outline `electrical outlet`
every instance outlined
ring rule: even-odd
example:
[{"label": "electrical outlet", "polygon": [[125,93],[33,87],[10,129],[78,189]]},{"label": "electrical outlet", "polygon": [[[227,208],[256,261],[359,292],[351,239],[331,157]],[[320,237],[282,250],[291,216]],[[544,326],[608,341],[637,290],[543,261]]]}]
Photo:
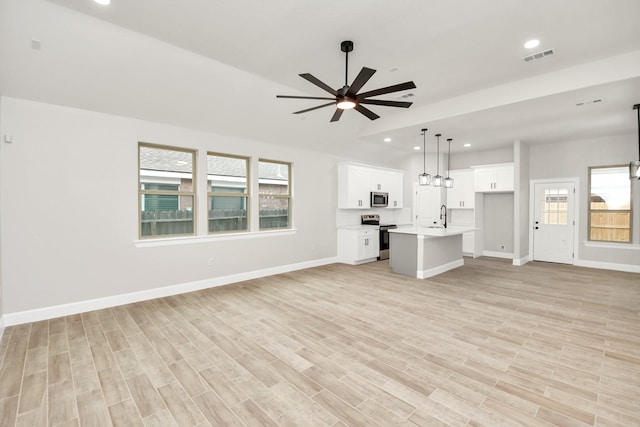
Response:
[{"label": "electrical outlet", "polygon": [[209,258],[208,261],[208,265],[210,266],[214,265],[214,258]]},{"label": "electrical outlet", "polygon": [[500,245],[500,250],[503,251],[505,250],[505,245]]}]

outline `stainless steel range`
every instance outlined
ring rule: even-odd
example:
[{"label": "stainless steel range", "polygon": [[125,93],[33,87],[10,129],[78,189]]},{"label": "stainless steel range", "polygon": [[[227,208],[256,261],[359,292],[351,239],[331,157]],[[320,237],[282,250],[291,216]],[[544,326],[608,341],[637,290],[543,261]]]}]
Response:
[{"label": "stainless steel range", "polygon": [[361,217],[361,223],[364,225],[379,225],[379,253],[378,260],[384,260],[389,258],[389,234],[388,230],[391,229],[397,228],[397,225],[393,224],[380,224],[380,218],[378,214],[362,214]]}]

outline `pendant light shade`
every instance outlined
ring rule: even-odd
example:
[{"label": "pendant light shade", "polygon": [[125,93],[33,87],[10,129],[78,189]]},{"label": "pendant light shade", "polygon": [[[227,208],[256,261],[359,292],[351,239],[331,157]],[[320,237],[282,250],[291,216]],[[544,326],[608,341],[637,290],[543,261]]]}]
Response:
[{"label": "pendant light shade", "polygon": [[437,172],[435,176],[433,178],[433,186],[436,187],[442,187],[444,179],[443,178],[439,173],[439,138],[442,134],[436,134],[437,142],[437,155],[436,160]]},{"label": "pendant light shade", "polygon": [[426,172],[426,131],[429,130],[425,128],[421,130],[423,134],[423,173],[419,175],[419,179],[418,181],[419,185],[424,186],[430,185],[431,179],[431,175],[427,173]]},{"label": "pendant light shade", "polygon": [[451,143],[452,139],[450,137],[448,140],[447,138],[448,144],[448,153],[447,172],[447,176],[444,180],[444,187],[447,188],[453,188],[453,183],[454,179],[449,176],[450,167],[451,147]]},{"label": "pendant light shade", "polygon": [[[640,160],[636,160],[630,162],[629,167],[629,179],[634,180],[640,180]],[[638,121],[638,155],[640,159],[640,104],[636,104],[633,108],[637,111]]]}]

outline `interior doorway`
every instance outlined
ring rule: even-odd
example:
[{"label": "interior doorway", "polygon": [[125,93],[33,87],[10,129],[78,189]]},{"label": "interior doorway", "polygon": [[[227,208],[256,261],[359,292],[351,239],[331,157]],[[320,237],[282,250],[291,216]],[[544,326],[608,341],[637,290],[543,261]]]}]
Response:
[{"label": "interior doorway", "polygon": [[531,230],[530,241],[532,245],[531,252],[534,261],[541,261],[570,264],[574,264],[576,219],[575,210],[575,197],[577,184],[575,180],[560,180],[554,181],[546,180],[542,182],[532,182],[532,189],[531,193],[533,198],[531,218]]}]

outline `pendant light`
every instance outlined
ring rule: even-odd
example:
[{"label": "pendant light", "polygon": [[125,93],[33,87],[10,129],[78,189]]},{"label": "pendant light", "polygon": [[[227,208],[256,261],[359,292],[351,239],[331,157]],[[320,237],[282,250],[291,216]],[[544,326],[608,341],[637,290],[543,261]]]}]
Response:
[{"label": "pendant light", "polygon": [[423,173],[419,175],[419,185],[423,186],[427,185],[430,185],[431,177],[431,175],[426,173],[426,131],[429,130],[425,128],[421,130],[423,135]]},{"label": "pendant light", "polygon": [[442,134],[436,134],[437,140],[437,156],[436,160],[437,172],[436,174],[433,178],[433,183],[434,187],[442,187],[443,183],[443,177],[439,175],[439,138]]},{"label": "pendant light", "polygon": [[453,183],[454,179],[449,176],[450,165],[451,149],[451,144],[452,138],[448,138],[450,139],[447,139],[448,143],[448,157],[447,172],[447,176],[444,180],[444,187],[447,188],[453,188]]},{"label": "pendant light", "polygon": [[638,111],[637,116],[638,114],[638,142],[639,160],[632,161],[629,165],[629,179],[633,179],[640,180],[640,104],[637,104],[632,108]]}]

